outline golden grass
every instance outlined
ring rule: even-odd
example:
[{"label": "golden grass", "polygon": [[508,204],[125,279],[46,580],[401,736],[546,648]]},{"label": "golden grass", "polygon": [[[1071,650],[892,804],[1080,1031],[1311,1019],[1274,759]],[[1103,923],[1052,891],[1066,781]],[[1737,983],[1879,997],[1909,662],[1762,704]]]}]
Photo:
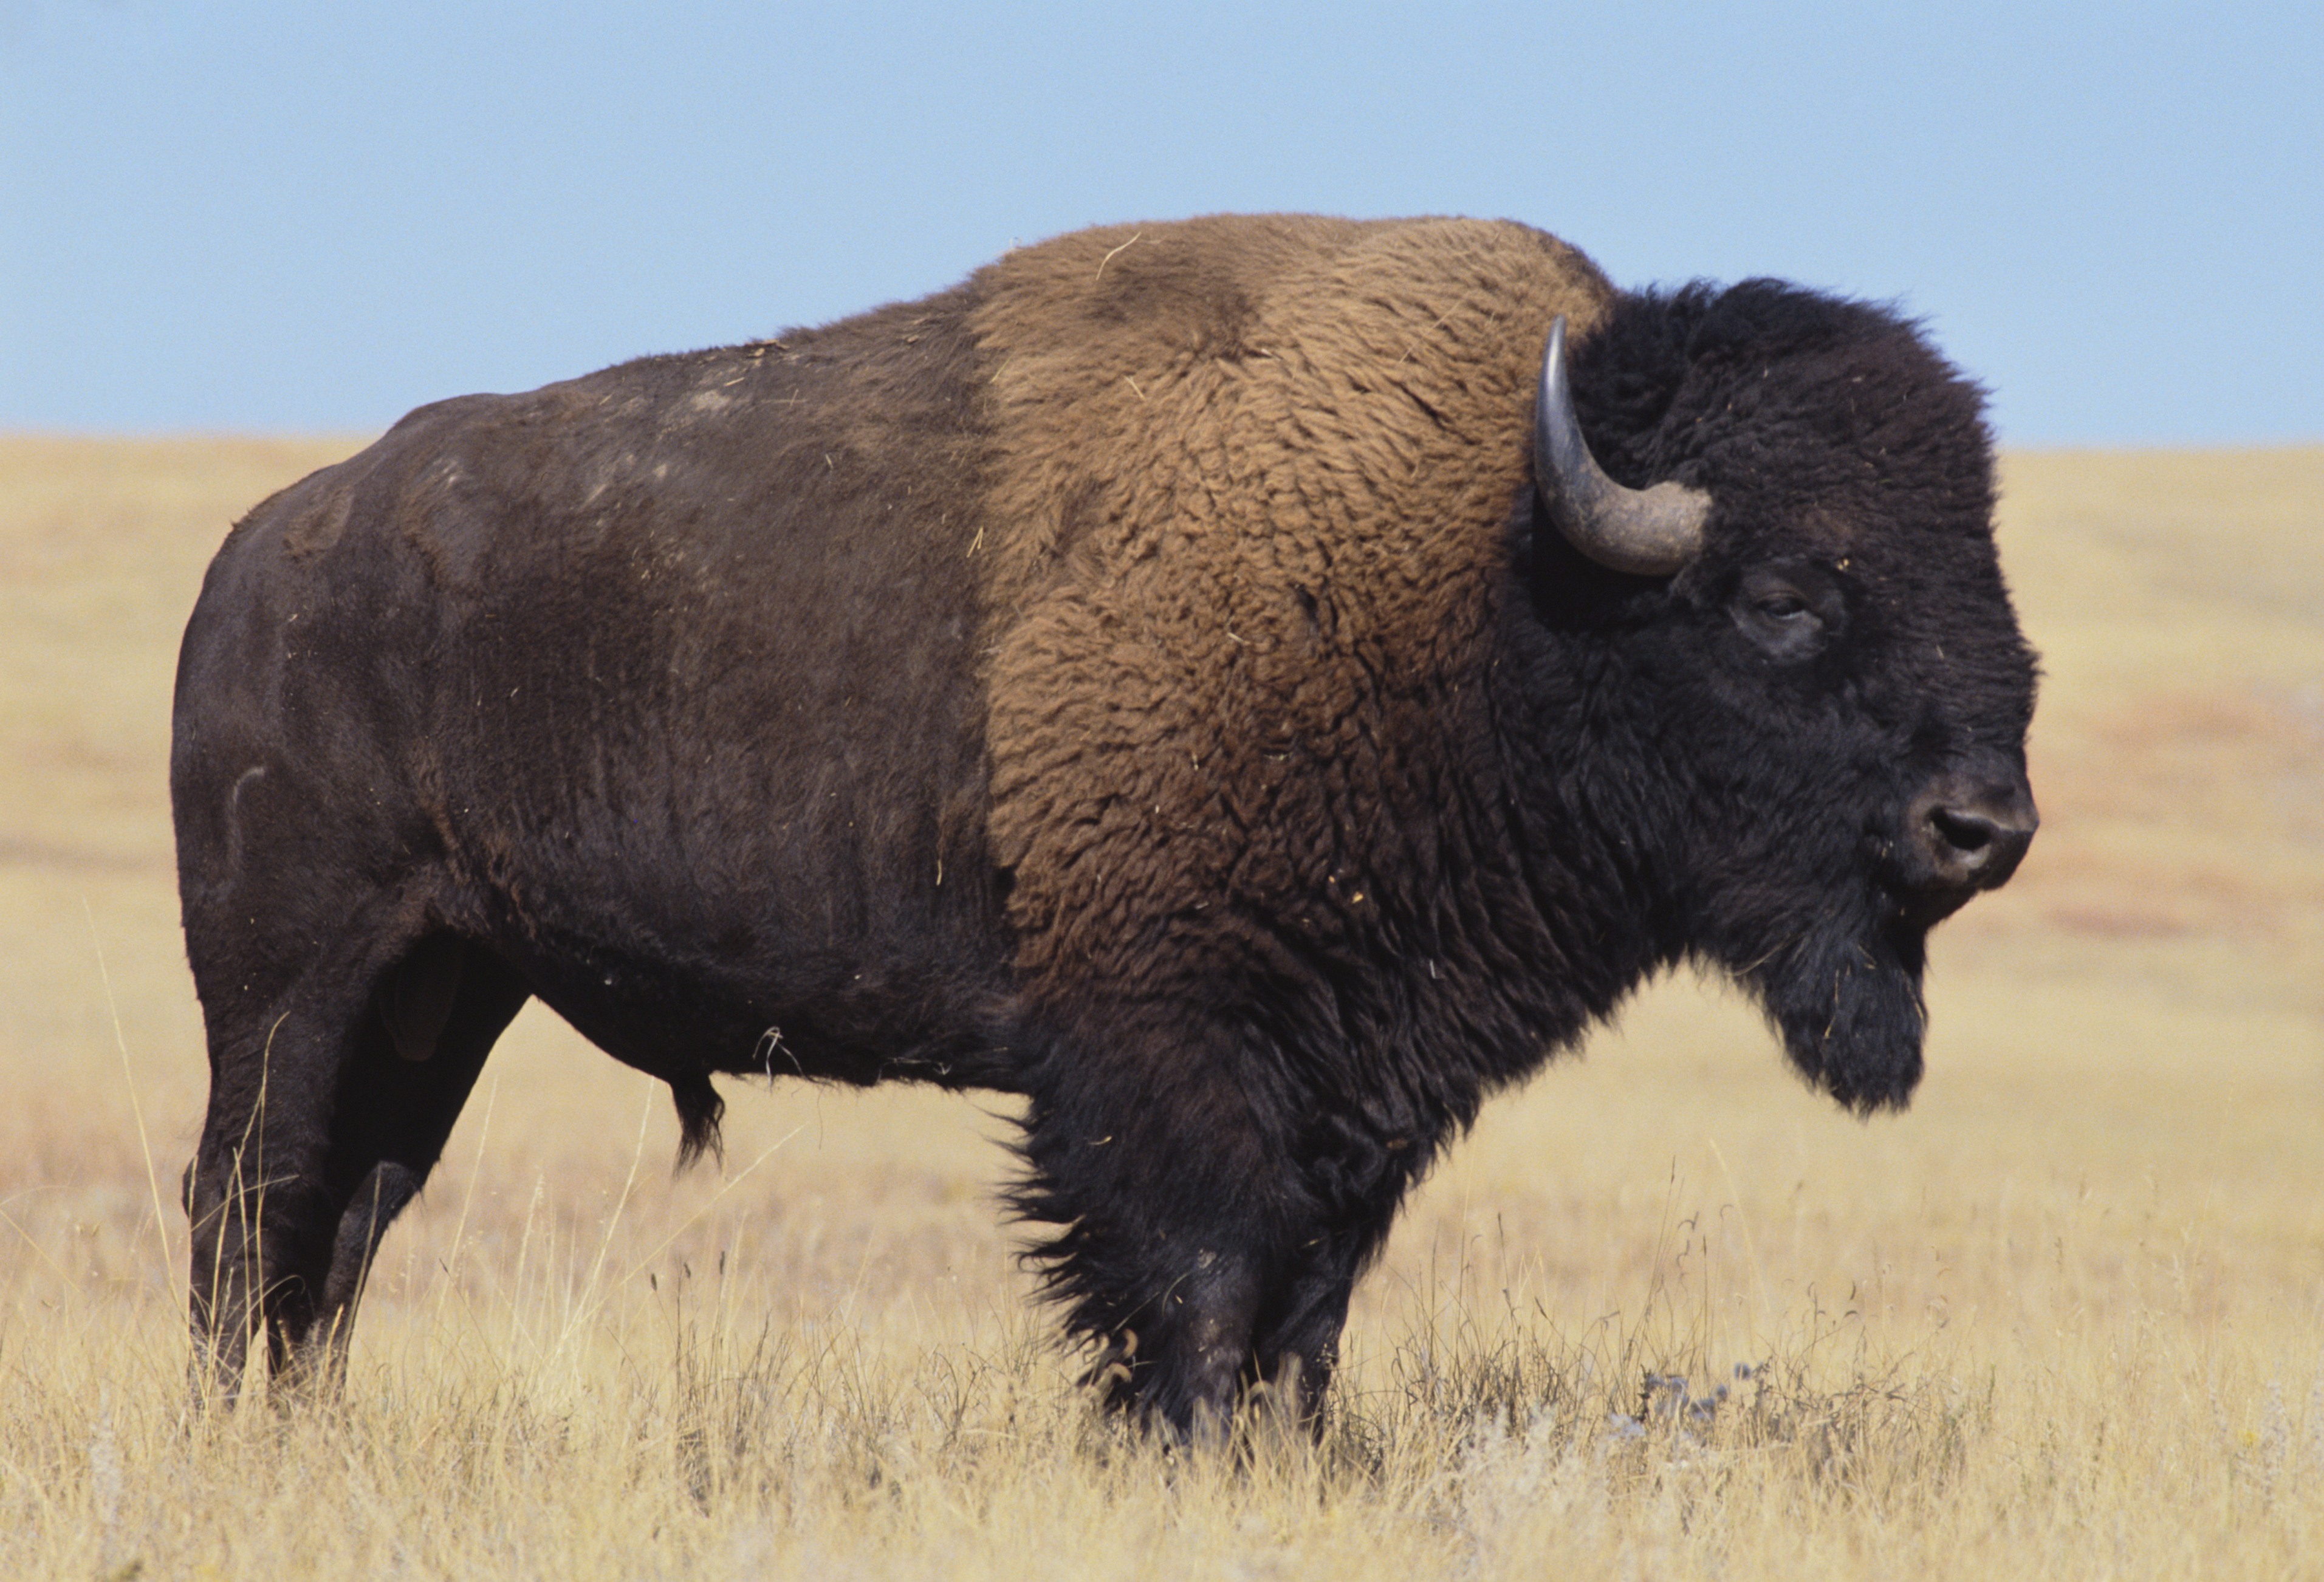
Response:
[{"label": "golden grass", "polygon": [[1418,1197],[1357,1302],[1333,1424],[1321,1449],[1268,1439],[1240,1465],[1175,1462],[1087,1412],[991,1207],[1006,1119],[936,1094],[735,1090],[726,1168],[670,1178],[677,1132],[660,1092],[529,1010],[492,1062],[428,1195],[390,1235],[357,1336],[348,1403],[338,1413],[187,1414],[177,1175],[197,1126],[206,1072],[175,926],[163,769],[173,645],[208,556],[233,515],[346,445],[0,439],[0,1576],[615,1576],[2324,1577],[2324,452],[2010,457],[2004,550],[2049,674],[2034,750],[2046,827],[2020,878],[1937,936],[1930,1079],[1909,1115],[1858,1124],[1799,1090],[1748,1008],[1688,980],[1659,985],[1577,1061],[1499,1102]]}]

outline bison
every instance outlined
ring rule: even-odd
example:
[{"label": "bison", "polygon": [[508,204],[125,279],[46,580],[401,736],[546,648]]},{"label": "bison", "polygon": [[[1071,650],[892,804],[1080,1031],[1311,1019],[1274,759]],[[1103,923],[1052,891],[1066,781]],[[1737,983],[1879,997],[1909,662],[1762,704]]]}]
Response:
[{"label": "bison", "polygon": [[986,1089],[1022,1096],[1021,1174],[1006,1196],[1107,1402],[1180,1435],[1213,1433],[1255,1384],[1296,1385],[1312,1419],[1330,1379],[1351,1290],[1409,1189],[1492,1091],[1532,1074],[1659,970],[1692,959],[1754,993],[1803,1074],[1858,1111],[1904,1105],[1921,1073],[1927,931],[2017,866],[2037,823],[2023,755],[2036,678],[1996,559],[1992,455],[1979,392],[1894,312],[1773,281],[1622,291],[1563,242],[1517,223],[1268,216],[1090,230],[1013,252],[943,293],[768,341],[638,361],[531,392],[436,403],[251,511],[218,551],[186,631],[176,684],[171,780],[186,943],[206,1021],[212,1083],[187,1188],[198,1376],[231,1393],[255,1332],[290,1378],[335,1378],[378,1238],[426,1179],[496,1036],[535,995],[603,1050],[669,1084],[689,1156],[716,1142],[719,1073]]}]

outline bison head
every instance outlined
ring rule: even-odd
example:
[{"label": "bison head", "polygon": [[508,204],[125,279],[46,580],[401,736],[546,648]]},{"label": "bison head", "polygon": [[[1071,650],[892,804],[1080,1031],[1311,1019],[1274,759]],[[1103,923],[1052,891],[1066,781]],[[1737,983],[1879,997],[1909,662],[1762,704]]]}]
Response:
[{"label": "bison head", "polygon": [[2037,826],[2023,750],[2035,695],[2035,663],[2015,621],[1995,555],[1991,449],[1978,391],[1890,312],[1770,282],[1627,297],[1573,352],[1569,392],[1561,326],[1545,361],[1536,440],[1532,584],[1538,610],[1580,648],[1582,673],[1600,678],[1597,727],[1629,738],[1606,762],[1646,766],[1646,772],[1591,791],[1628,839],[1649,830],[1641,877],[1657,954],[1714,961],[1757,995],[1801,1071],[1842,1102],[1860,1110],[1904,1103],[1921,1073],[1924,938],[1933,924],[2014,872]]}]

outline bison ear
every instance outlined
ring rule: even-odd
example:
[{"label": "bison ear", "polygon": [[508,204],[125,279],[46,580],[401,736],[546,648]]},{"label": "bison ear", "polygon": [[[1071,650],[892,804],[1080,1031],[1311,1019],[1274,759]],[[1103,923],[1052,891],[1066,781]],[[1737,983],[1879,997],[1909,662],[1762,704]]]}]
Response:
[{"label": "bison ear", "polygon": [[1534,440],[1535,479],[1537,494],[1550,520],[1576,551],[1609,569],[1635,575],[1666,576],[1683,568],[1700,551],[1711,503],[1707,492],[1668,481],[1637,491],[1613,481],[1595,462],[1582,434],[1566,371],[1564,352],[1566,320],[1561,314],[1554,322],[1545,355],[1539,388]]}]

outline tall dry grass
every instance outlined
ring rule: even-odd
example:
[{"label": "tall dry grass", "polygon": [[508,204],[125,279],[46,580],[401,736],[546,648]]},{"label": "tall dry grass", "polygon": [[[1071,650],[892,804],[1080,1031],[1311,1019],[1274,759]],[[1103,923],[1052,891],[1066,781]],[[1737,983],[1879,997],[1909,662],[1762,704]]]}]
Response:
[{"label": "tall dry grass", "polygon": [[1930,1079],[1909,1115],[1858,1124],[1800,1090],[1747,1007],[1691,980],[1657,986],[1587,1053],[1490,1109],[1418,1198],[1359,1298],[1331,1427],[1316,1448],[1259,1427],[1246,1456],[1193,1463],[1123,1437],[1077,1394],[991,1206],[1007,1117],[942,1095],[741,1089],[724,1169],[670,1177],[677,1132],[659,1093],[530,1010],[493,1060],[429,1191],[383,1247],[340,1411],[193,1415],[186,1404],[179,1168],[191,1145],[205,1077],[175,927],[162,770],[173,642],[208,553],[235,513],[345,446],[219,441],[134,444],[0,440],[0,1576],[2324,1576],[2324,453],[2010,458],[2004,550],[2049,673],[2034,750],[2046,827],[2020,878],[1937,936]]}]

